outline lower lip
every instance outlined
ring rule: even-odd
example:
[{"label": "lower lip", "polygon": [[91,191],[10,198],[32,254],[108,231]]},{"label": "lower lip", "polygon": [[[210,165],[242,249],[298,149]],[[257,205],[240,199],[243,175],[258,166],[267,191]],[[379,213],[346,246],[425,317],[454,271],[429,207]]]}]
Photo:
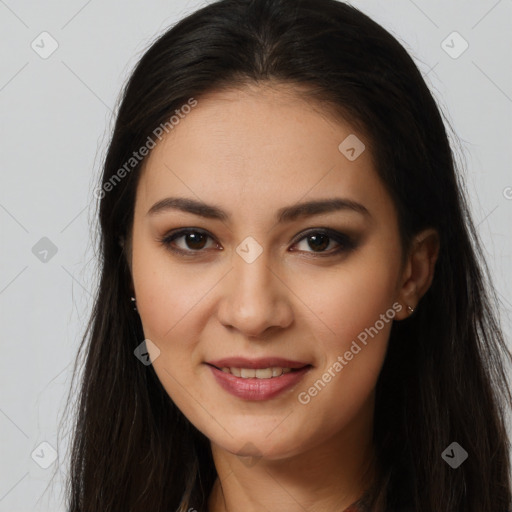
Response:
[{"label": "lower lip", "polygon": [[268,400],[291,388],[297,384],[312,367],[307,366],[296,371],[289,372],[278,377],[274,377],[266,379],[236,377],[230,373],[224,372],[210,365],[208,365],[216,380],[222,388],[237,397],[248,400]]}]

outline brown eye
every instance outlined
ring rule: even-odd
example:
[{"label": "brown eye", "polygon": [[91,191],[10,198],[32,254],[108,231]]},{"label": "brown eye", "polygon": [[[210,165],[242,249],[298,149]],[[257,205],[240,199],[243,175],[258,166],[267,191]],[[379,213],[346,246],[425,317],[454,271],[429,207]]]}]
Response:
[{"label": "brown eye", "polygon": [[339,232],[331,230],[318,230],[316,231],[311,231],[296,242],[296,244],[304,243],[304,247],[303,251],[315,254],[316,253],[321,256],[327,256],[344,252],[354,249],[356,244],[349,236]]},{"label": "brown eye", "polygon": [[309,235],[307,238],[309,246],[315,251],[322,251],[326,249],[329,245],[330,240],[328,236],[324,234],[320,234],[318,235]]},{"label": "brown eye", "polygon": [[[299,251],[319,256],[330,256],[344,252],[348,252],[356,247],[355,241],[350,237],[342,233],[329,229],[318,229],[304,234],[294,245],[305,244],[305,247]],[[167,235],[159,241],[166,247],[173,252],[186,256],[195,256],[209,248],[216,247],[223,250],[218,244],[208,245],[208,240],[214,241],[213,237],[206,232],[198,229],[183,229]]]},{"label": "brown eye", "polygon": [[[161,241],[165,246],[174,251],[181,253],[190,253],[199,252],[206,248],[207,240],[213,237],[202,231],[188,229],[190,230],[181,230],[165,237]],[[181,244],[173,243],[179,240],[181,240]]]},{"label": "brown eye", "polygon": [[206,243],[207,236],[201,233],[192,232],[187,234],[183,236],[187,248],[198,250],[203,249]]}]

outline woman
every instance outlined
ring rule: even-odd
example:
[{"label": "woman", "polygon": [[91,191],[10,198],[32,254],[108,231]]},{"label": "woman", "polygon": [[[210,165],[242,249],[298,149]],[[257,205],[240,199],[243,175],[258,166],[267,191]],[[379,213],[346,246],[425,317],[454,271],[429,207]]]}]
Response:
[{"label": "woman", "polygon": [[68,498],[70,511],[384,511],[510,512],[512,506],[508,438],[503,417],[511,399],[504,366],[509,357],[500,327],[486,269],[439,110],[411,57],[388,32],[351,6],[332,0],[221,0],[190,15],[158,39],[140,60],[124,91],[99,188],[102,265],[100,286],[84,343],[85,363],[74,435]]}]

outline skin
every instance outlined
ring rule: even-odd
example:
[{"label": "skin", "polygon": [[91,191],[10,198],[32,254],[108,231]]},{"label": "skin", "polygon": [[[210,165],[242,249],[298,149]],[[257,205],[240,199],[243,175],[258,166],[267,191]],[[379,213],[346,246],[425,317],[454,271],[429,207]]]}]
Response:
[{"label": "skin", "polygon": [[[209,512],[237,511],[341,511],[361,496],[376,471],[371,443],[375,386],[386,352],[391,323],[409,317],[406,305],[416,307],[431,283],[439,246],[437,234],[429,229],[417,235],[403,263],[395,206],[376,172],[368,148],[354,162],[347,159],[337,147],[350,133],[365,141],[351,126],[301,99],[297,87],[264,84],[217,92],[198,98],[198,105],[153,149],[145,163],[138,185],[129,253],[134,292],[145,335],[161,352],[150,351],[154,368],[165,390],[188,419],[210,439],[218,477],[209,500]],[[243,400],[226,392],[216,382],[205,362],[228,356],[262,357],[268,355],[303,361],[314,366],[296,387],[266,401]],[[298,401],[298,393],[306,391],[346,352],[360,333],[374,324],[394,304],[402,309],[397,313],[327,385],[305,405]],[[276,224],[276,210],[303,201],[341,197],[360,203],[370,212],[366,215],[346,209]],[[155,203],[169,196],[190,198],[218,206],[229,214],[228,220],[209,219],[173,209],[147,214]],[[357,241],[354,249],[333,253],[339,244],[330,237],[320,250],[304,236],[324,227],[348,234]],[[161,241],[170,231],[185,228],[206,230],[208,237],[194,240],[183,235],[170,244],[196,255],[176,255]],[[254,238],[264,251],[254,262],[248,264],[235,250],[248,235]]]}]

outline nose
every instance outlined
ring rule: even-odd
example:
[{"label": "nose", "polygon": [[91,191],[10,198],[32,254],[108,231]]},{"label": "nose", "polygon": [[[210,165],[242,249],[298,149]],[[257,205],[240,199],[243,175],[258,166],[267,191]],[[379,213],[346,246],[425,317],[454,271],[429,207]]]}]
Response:
[{"label": "nose", "polygon": [[233,267],[226,278],[222,292],[223,296],[218,308],[218,318],[224,326],[239,331],[244,337],[259,338],[263,337],[276,328],[286,328],[293,322],[293,313],[290,300],[292,292],[284,282],[279,273],[266,256],[264,251],[255,261],[248,263],[238,256],[234,254]]}]

